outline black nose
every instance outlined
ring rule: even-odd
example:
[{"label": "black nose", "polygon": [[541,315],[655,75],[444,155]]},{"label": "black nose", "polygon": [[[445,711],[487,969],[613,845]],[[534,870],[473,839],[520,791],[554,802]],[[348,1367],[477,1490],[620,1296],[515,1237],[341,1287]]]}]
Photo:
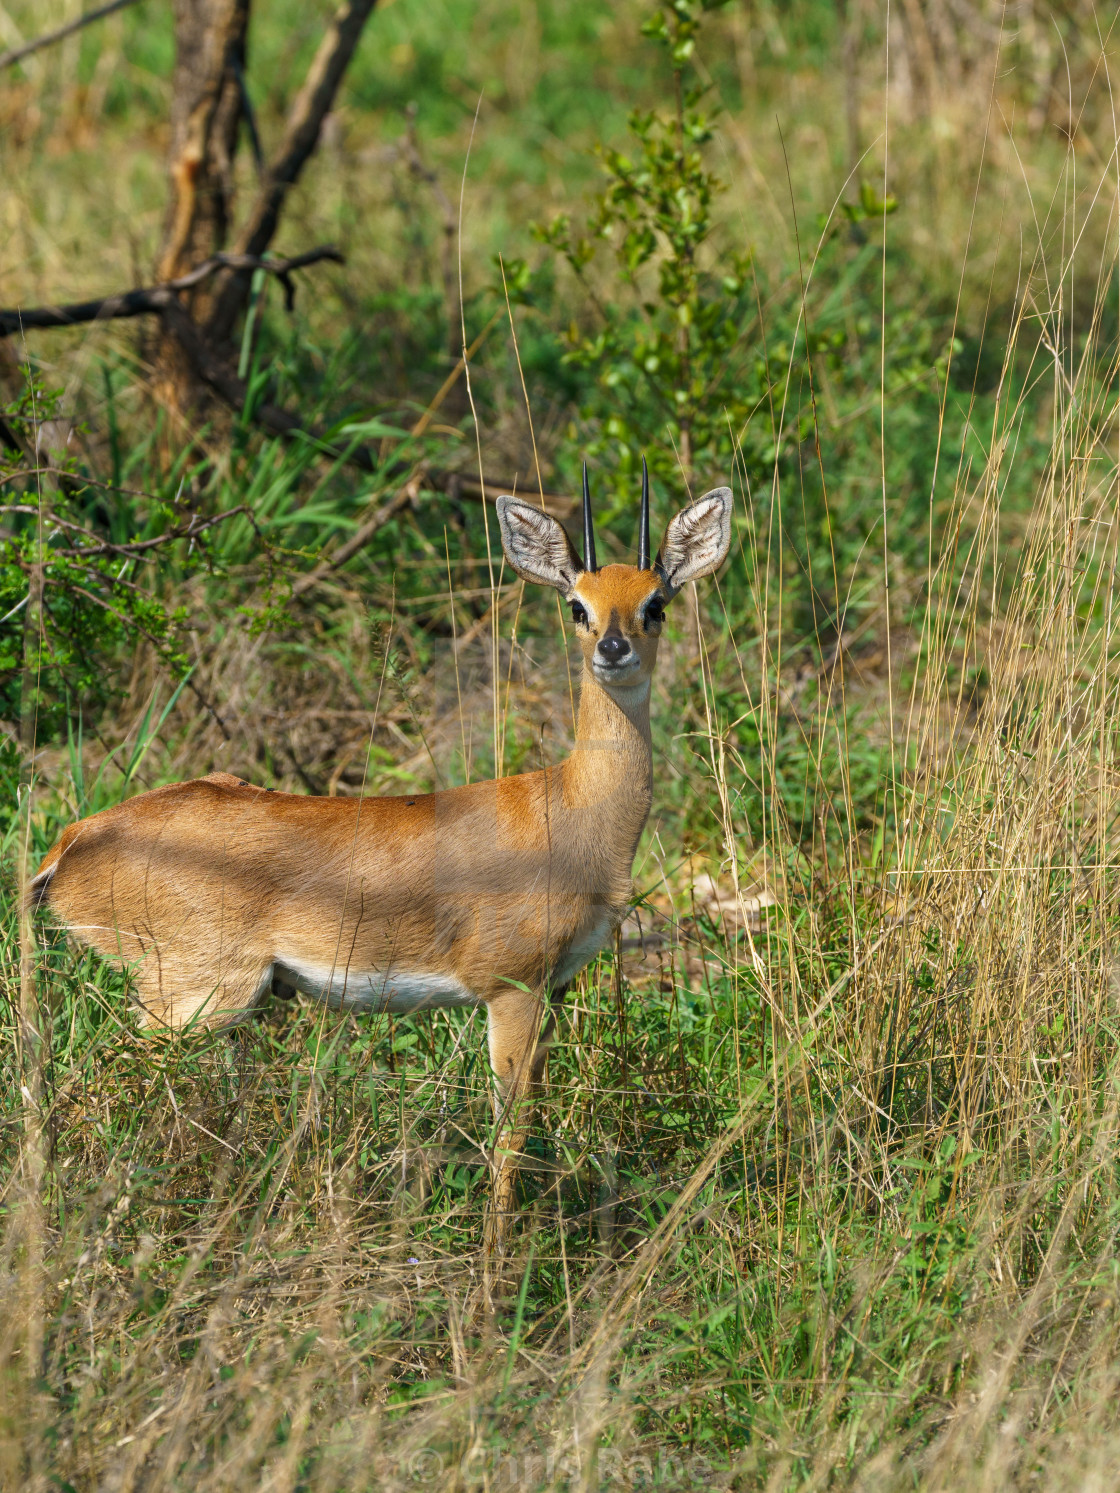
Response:
[{"label": "black nose", "polygon": [[606,634],[598,643],[598,653],[608,663],[615,664],[622,660],[631,650],[630,645],[626,638],[619,634]]}]

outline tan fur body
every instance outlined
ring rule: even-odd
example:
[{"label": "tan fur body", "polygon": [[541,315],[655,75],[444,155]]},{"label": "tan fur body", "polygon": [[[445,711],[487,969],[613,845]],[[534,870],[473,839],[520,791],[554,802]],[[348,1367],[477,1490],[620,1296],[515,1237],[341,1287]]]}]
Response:
[{"label": "tan fur body", "polygon": [[[647,701],[627,712],[592,679],[585,682],[576,750],[560,767],[424,795],[377,798],[319,798],[268,792],[225,774],[153,790],[69,827],[39,870],[51,908],[79,940],[133,967],[135,990],[148,1022],[178,1028],[191,1021],[219,1025],[246,1013],[276,975],[332,1002],[402,1010],[496,999],[568,980],[608,942],[629,901],[631,862],[649,809],[651,769]],[[440,977],[465,994],[393,998],[412,976]],[[322,989],[305,973],[323,971]]]}]

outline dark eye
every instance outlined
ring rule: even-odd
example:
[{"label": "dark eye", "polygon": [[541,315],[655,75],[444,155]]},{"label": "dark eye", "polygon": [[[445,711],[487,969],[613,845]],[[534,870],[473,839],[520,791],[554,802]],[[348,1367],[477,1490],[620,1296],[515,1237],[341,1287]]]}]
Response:
[{"label": "dark eye", "polygon": [[578,625],[585,626],[588,624],[588,615],[586,610],[582,603],[574,599],[571,603],[571,610],[573,622]]},{"label": "dark eye", "polygon": [[664,603],[659,599],[654,599],[646,607],[644,616],[646,625],[660,625],[664,620]]}]

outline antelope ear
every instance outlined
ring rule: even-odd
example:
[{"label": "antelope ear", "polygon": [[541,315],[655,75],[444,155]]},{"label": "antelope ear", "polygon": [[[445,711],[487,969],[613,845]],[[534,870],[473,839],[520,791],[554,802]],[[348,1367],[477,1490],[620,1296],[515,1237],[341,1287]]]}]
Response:
[{"label": "antelope ear", "polygon": [[528,502],[509,495],[497,497],[496,504],[504,552],[510,564],[522,579],[554,587],[567,598],[584,568],[564,530],[556,520]]},{"label": "antelope ear", "polygon": [[731,531],[732,493],[729,487],[720,487],[710,491],[677,514],[668,524],[653,568],[658,572],[671,595],[676,595],[686,583],[714,572],[726,557],[730,545]]}]

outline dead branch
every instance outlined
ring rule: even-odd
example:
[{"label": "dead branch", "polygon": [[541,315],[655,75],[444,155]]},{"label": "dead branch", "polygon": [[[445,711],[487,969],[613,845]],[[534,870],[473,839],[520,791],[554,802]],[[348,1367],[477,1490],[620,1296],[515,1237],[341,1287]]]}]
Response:
[{"label": "dead branch", "polygon": [[126,318],[165,311],[176,304],[179,294],[224,269],[251,272],[258,269],[274,275],[284,288],[286,309],[291,310],[294,303],[295,285],[291,277],[293,271],[321,261],[345,262],[342,253],[333,245],[326,245],[286,259],[270,258],[238,253],[215,255],[184,275],[155,286],[138,288],[101,298],[62,306],[0,310],[0,337],[16,334],[28,329],[41,329]]},{"label": "dead branch", "polygon": [[105,556],[136,558],[156,548],[179,539],[192,539],[232,517],[250,512],[246,505],[240,505],[208,518],[193,513],[188,520],[150,539],[119,544],[100,540],[85,526],[63,518],[49,510],[42,510],[31,504],[0,504],[0,516],[11,513],[37,515],[41,512],[45,524],[92,539],[91,544],[78,544],[71,548],[56,548],[49,551],[48,562],[61,558],[92,559]]},{"label": "dead branch", "polygon": [[417,497],[421,486],[421,474],[417,473],[391,498],[379,507],[366,522],[361,525],[349,539],[317,566],[294,582],[291,595],[293,599],[304,593],[333,571],[338,569],[361,550],[379,529]]},{"label": "dead branch", "polygon": [[[119,495],[155,502],[162,501],[153,494],[143,489],[127,487],[111,483],[85,472],[77,473],[72,469],[49,464],[39,465],[33,463],[25,467],[14,468],[0,476],[0,488],[15,481],[43,476],[69,479],[81,487],[92,487]],[[17,511],[14,507],[10,510],[4,507],[1,511]]]},{"label": "dead branch", "polygon": [[[169,333],[176,339],[199,378],[238,413],[245,414],[249,388],[204,336],[178,299],[178,295],[223,268],[243,272],[261,269],[276,276],[284,287],[289,310],[294,292],[291,272],[322,260],[345,262],[337,247],[326,245],[286,259],[264,258],[254,253],[217,254],[184,275],[154,287],[140,288],[101,299],[61,306],[0,311],[0,337],[34,328],[45,329],[158,313]],[[391,479],[414,470],[414,463],[384,464],[377,452],[359,442],[339,449],[321,427],[267,401],[258,403],[249,411],[252,420],[280,438],[310,441],[327,457]],[[484,500],[488,492],[511,491],[516,485],[508,480],[484,478],[438,468],[421,467],[422,486],[460,498]],[[399,494],[348,542],[325,568],[333,569],[349,560],[409,499]],[[573,499],[555,494],[538,494],[538,500],[556,515],[563,516],[572,511]],[[435,400],[436,404],[462,368],[461,359]],[[18,445],[18,432],[13,430],[6,444]]]},{"label": "dead branch", "polygon": [[231,65],[238,88],[242,117],[246,125],[255,166],[259,177],[263,176],[265,168],[260,132],[241,60],[236,55],[231,58]]},{"label": "dead branch", "polygon": [[[383,465],[377,452],[362,444],[339,448],[315,422],[306,422],[279,406],[263,401],[252,408],[250,417],[267,431],[282,438],[309,441],[320,449],[324,457],[388,478],[403,477],[413,468],[411,463]],[[172,295],[158,306],[200,377],[237,413],[244,414],[248,397],[248,387],[207,343]],[[448,494],[454,499],[480,500],[517,489],[517,482],[507,478],[474,476],[468,473],[424,465],[419,468],[423,487]],[[568,517],[576,505],[573,497],[552,493],[533,493],[530,488],[521,489],[556,517]],[[37,466],[8,473],[3,482],[40,474],[75,476],[55,466]],[[137,496],[146,496],[128,489],[117,489],[94,478],[80,478],[84,482]],[[70,325],[59,319],[37,323],[46,326]],[[370,535],[393,515],[389,514],[370,530]],[[56,317],[76,308],[55,308]],[[3,318],[14,313],[0,312],[0,330]],[[19,441],[18,432],[12,431],[13,444]]]},{"label": "dead branch", "polygon": [[40,50],[65,39],[86,26],[133,4],[137,0],[110,0],[110,2],[71,21],[53,31],[21,45],[0,55],[0,70],[7,68]]}]

